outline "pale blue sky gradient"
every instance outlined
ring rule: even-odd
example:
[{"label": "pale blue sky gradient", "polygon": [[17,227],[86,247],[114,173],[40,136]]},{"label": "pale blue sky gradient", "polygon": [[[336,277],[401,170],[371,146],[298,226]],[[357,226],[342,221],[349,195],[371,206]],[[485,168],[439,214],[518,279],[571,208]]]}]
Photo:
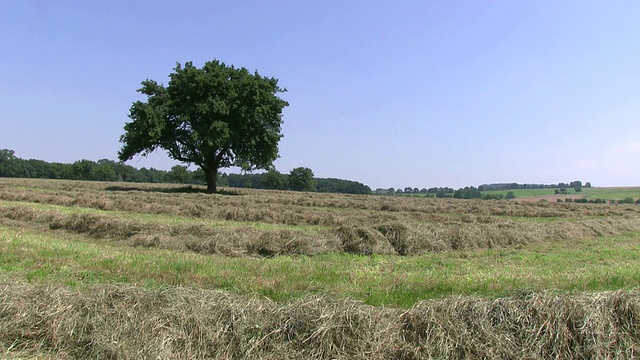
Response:
[{"label": "pale blue sky gradient", "polygon": [[[176,62],[192,61],[198,66],[213,58],[278,79],[289,91],[281,96],[291,104],[284,112],[283,138],[276,166],[283,174],[298,166],[311,167],[317,176],[358,180],[372,187],[458,187],[498,182],[555,183],[580,179],[601,186],[640,185],[640,1],[181,1],[68,1],[27,0],[0,2],[0,148],[14,149],[18,157],[60,162],[117,158],[120,137],[132,102],[141,98],[136,91],[147,77],[166,84]],[[175,164],[163,151],[146,158],[130,160],[129,165],[168,169]]]}]

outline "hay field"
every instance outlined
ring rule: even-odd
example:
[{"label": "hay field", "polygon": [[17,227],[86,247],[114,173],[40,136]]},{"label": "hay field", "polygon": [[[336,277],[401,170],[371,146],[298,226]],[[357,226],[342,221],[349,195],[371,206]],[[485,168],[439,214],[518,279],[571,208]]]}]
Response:
[{"label": "hay field", "polygon": [[13,179],[0,179],[0,330],[0,355],[18,358],[152,358],[175,359],[210,358],[393,358],[416,359],[443,358],[637,358],[640,344],[640,263],[640,206],[633,204],[536,203],[342,195],[229,189],[225,194],[207,195],[194,188],[160,185]]}]

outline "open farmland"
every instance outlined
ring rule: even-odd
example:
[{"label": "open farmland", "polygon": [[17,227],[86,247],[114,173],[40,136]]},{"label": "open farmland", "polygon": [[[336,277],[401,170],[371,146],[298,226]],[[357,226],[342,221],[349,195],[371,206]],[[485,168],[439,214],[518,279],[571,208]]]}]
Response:
[{"label": "open farmland", "polygon": [[194,188],[160,185],[11,179],[0,179],[0,330],[0,355],[43,358],[379,358],[635,358],[640,350],[640,247],[640,205],[494,201],[362,196],[247,190],[231,190],[224,194],[207,195]]},{"label": "open farmland", "polygon": [[566,188],[567,194],[555,194],[555,191],[561,188],[522,189],[504,190],[497,190],[483,191],[482,194],[506,196],[509,191],[513,192],[516,199],[525,199],[529,201],[534,201],[544,199],[554,201],[558,198],[564,199],[567,198],[585,198],[589,200],[593,200],[600,199],[610,201],[620,201],[629,198],[636,200],[640,200],[640,187],[583,187],[581,192],[576,192],[572,187]]}]

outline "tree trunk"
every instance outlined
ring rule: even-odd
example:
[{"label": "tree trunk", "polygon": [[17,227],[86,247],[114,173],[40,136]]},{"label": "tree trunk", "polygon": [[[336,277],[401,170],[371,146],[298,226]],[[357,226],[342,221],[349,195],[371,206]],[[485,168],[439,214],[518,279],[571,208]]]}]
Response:
[{"label": "tree trunk", "polygon": [[207,186],[207,192],[210,193],[216,193],[217,191],[216,182],[217,184],[217,168],[211,169],[213,168],[204,168]]}]

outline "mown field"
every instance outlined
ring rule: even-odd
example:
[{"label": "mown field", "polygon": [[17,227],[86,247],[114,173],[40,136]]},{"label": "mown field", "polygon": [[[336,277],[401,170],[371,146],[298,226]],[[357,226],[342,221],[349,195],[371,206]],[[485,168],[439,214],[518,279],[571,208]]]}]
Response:
[{"label": "mown field", "polygon": [[264,191],[244,189],[209,196],[196,188],[161,185],[14,179],[0,180],[0,355],[17,358],[120,359],[147,358],[179,359],[208,358],[342,358],[346,359],[515,358],[637,358],[640,352],[640,204],[590,204],[409,198]]}]

